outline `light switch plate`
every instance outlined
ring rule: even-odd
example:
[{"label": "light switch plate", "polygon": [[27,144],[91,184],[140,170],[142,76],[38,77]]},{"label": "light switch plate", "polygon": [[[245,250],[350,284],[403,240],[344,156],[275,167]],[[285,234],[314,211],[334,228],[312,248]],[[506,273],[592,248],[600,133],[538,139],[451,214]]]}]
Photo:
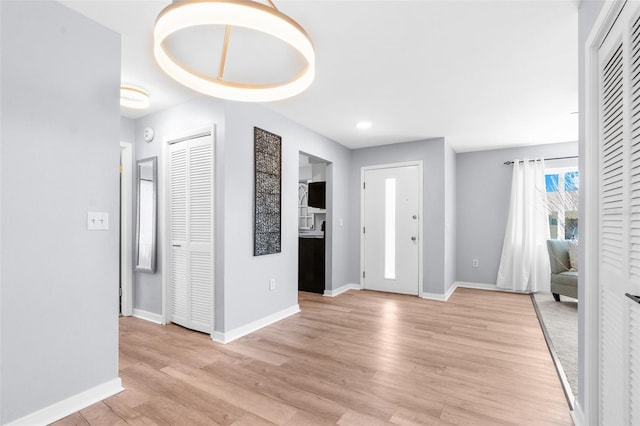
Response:
[{"label": "light switch plate", "polygon": [[108,217],[108,212],[87,212],[87,230],[109,230]]}]

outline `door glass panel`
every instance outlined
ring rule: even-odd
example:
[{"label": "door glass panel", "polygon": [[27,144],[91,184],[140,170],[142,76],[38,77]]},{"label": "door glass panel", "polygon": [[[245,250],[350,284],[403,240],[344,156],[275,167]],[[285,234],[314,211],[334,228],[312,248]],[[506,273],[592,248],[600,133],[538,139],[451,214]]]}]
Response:
[{"label": "door glass panel", "polygon": [[385,270],[384,275],[385,279],[396,279],[396,193],[396,178],[387,178],[385,181]]}]

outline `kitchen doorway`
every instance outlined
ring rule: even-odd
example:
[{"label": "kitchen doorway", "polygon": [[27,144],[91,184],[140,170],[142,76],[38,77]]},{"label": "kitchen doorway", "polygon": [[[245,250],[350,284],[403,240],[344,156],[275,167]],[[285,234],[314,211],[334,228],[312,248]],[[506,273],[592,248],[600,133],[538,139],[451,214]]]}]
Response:
[{"label": "kitchen doorway", "polygon": [[303,291],[324,294],[329,285],[331,278],[331,262],[330,249],[331,235],[330,228],[331,214],[330,210],[331,202],[331,165],[327,161],[305,153],[299,152],[298,203],[298,290]]}]

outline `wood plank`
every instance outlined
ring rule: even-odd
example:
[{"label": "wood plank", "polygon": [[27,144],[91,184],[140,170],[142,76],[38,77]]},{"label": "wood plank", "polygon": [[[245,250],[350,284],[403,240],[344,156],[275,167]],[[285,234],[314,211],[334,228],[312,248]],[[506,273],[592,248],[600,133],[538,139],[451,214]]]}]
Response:
[{"label": "wood plank", "polygon": [[78,412],[70,415],[66,417],[55,423],[58,426],[88,426],[89,422]]},{"label": "wood plank", "polygon": [[162,368],[162,371],[173,378],[189,383],[193,386],[231,405],[252,413],[257,416],[273,422],[278,422],[285,421],[292,417],[296,412],[295,408],[277,401],[231,382],[226,381],[218,376],[202,370],[192,370],[181,365]]},{"label": "wood plank", "polygon": [[175,424],[244,425],[368,425],[572,425],[569,410],[529,297],[525,295],[459,288],[446,303],[408,296],[367,291],[351,291],[334,298],[299,292],[300,313],[225,345],[216,344],[206,335],[174,325],[161,326],[130,317],[120,319],[120,373],[125,391],[59,421],[57,425]]},{"label": "wood plank", "polygon": [[390,424],[389,422],[380,419],[371,415],[350,410],[336,423],[341,426],[386,426]]}]

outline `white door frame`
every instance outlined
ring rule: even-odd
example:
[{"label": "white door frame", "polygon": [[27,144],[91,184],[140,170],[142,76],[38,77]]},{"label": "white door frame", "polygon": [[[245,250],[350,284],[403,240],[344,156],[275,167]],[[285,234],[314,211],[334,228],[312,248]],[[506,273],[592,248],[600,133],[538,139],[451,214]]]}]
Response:
[{"label": "white door frame", "polygon": [[131,316],[133,313],[133,291],[132,278],[133,272],[132,259],[132,221],[133,209],[132,205],[133,183],[132,175],[133,169],[133,144],[126,142],[120,142],[122,167],[120,175],[121,179],[120,205],[121,217],[121,224],[120,245],[121,253],[120,266],[121,270],[120,279],[122,291],[121,306],[121,312],[123,316]]},{"label": "white door frame", "polygon": [[[168,275],[170,273],[169,260],[170,245],[171,241],[169,237],[169,205],[168,201],[169,191],[168,181],[169,177],[168,167],[169,145],[198,137],[211,135],[213,144],[212,148],[213,152],[213,191],[212,198],[214,205],[213,215],[212,240],[213,249],[212,251],[213,263],[215,259],[215,174],[217,157],[215,154],[216,143],[215,134],[215,123],[164,137],[162,141],[161,157],[159,163],[161,166],[161,174],[162,178],[159,180],[160,206],[159,212],[160,212],[159,222],[160,226],[159,245],[162,249],[161,264],[162,286],[162,324],[167,324],[168,320],[168,299],[167,295]],[[212,336],[215,329],[215,305],[212,305]],[[212,304],[215,300],[215,263],[214,266],[214,274],[212,275],[214,288],[212,292],[213,298]]]},{"label": "white door frame", "polygon": [[583,372],[579,377],[584,393],[582,407],[579,396],[576,400],[573,415],[576,425],[598,424],[599,418],[599,396],[600,392],[599,373],[599,328],[600,324],[599,307],[599,252],[598,247],[599,225],[599,182],[598,178],[599,170],[599,60],[598,50],[622,9],[624,2],[607,2],[603,4],[602,9],[585,44],[585,135],[584,170],[580,172],[581,186],[584,190],[581,206],[584,210],[583,230],[579,236],[584,248],[584,259],[580,261],[584,287],[579,294],[579,322],[582,317],[584,324],[584,336],[579,336],[579,345],[584,357]]},{"label": "white door frame", "polygon": [[419,191],[418,208],[419,225],[418,240],[418,282],[417,295],[420,296],[423,292],[423,223],[424,216],[423,211],[423,160],[413,161],[365,166],[361,167],[360,198],[360,228],[359,232],[360,236],[360,288],[364,290],[364,282],[363,278],[365,258],[364,253],[364,235],[362,231],[364,224],[365,213],[364,209],[365,195],[366,188],[364,190],[365,174],[366,171],[381,169],[395,168],[411,166],[417,166],[419,178],[418,187]]}]

